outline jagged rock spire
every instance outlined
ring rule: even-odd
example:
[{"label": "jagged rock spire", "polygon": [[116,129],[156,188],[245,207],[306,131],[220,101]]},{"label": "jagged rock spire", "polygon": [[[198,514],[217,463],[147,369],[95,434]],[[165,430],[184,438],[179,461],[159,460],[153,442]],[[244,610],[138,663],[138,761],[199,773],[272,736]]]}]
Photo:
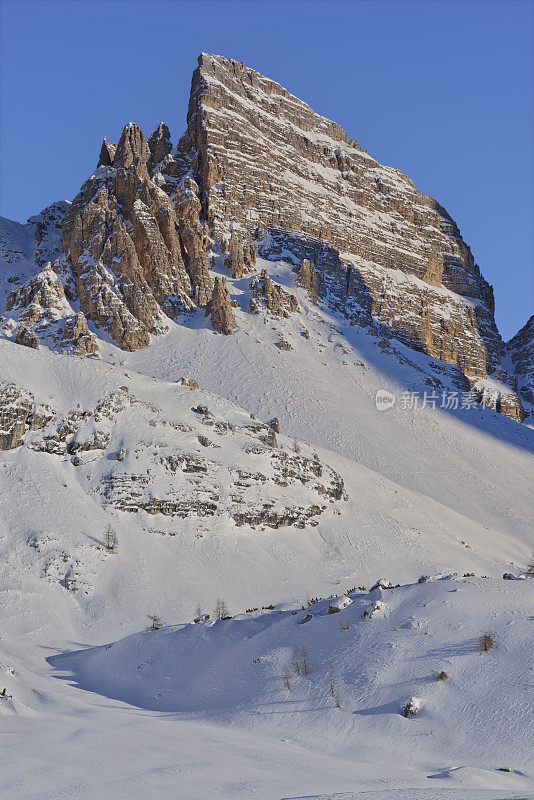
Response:
[{"label": "jagged rock spire", "polygon": [[159,126],[151,135],[148,140],[148,144],[151,154],[149,162],[149,169],[151,173],[155,166],[161,163],[172,150],[172,144],[169,129],[162,121]]},{"label": "jagged rock spire", "polygon": [[76,281],[81,310],[89,320],[107,330],[113,339],[125,350],[135,350],[149,344],[151,335],[167,331],[165,316],[173,317],[185,308],[191,307],[191,282],[184,263],[173,200],[150,179],[147,166],[151,153],[143,133],[137,125],[130,123],[124,128],[113,159],[113,169],[102,174],[96,173],[84,185],[71,206],[63,222],[63,249]]},{"label": "jagged rock spire", "polygon": [[314,263],[309,261],[308,259],[303,259],[299,272],[299,276],[298,280],[300,285],[304,288],[308,290],[310,297],[315,305],[318,301],[318,278],[316,272]]},{"label": "jagged rock spire", "polygon": [[150,150],[144,135],[142,131],[138,125],[130,122],[124,127],[113,161],[113,167],[128,169],[133,165],[140,176],[144,176],[147,171],[146,166],[150,157]]},{"label": "jagged rock spire", "polygon": [[206,314],[211,316],[211,322],[213,327],[217,332],[225,334],[230,334],[238,328],[232,309],[231,300],[226,278],[217,276],[215,279],[212,298],[207,307]]},{"label": "jagged rock spire", "polygon": [[245,231],[245,235],[240,238],[232,231],[229,242],[229,251],[225,258],[225,264],[231,269],[233,278],[240,278],[253,271],[256,259],[256,254],[254,244],[251,237]]},{"label": "jagged rock spire", "polygon": [[97,166],[97,168],[103,166],[111,166],[116,152],[117,147],[117,143],[110,143],[106,136],[104,137]]}]

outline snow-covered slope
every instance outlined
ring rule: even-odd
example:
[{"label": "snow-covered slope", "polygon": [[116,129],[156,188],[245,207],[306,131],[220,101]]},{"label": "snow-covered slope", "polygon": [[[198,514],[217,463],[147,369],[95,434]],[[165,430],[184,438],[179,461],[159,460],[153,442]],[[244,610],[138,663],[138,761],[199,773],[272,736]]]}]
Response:
[{"label": "snow-covered slope", "polygon": [[[291,607],[241,614],[233,619],[149,630],[107,645],[49,658],[52,667],[68,673],[81,688],[146,709],[171,712],[244,725],[263,734],[282,736],[328,754],[370,762],[375,754],[378,761],[402,763],[407,767],[428,769],[437,752],[443,763],[453,764],[461,753],[464,767],[493,770],[501,766],[524,770],[531,766],[534,720],[531,713],[532,680],[524,656],[530,644],[529,615],[534,594],[533,582],[448,577],[396,588],[380,588],[314,603],[310,608]],[[405,719],[402,709],[413,696],[421,707],[415,718]],[[496,643],[491,651],[480,650],[480,637],[488,631]]]},{"label": "snow-covered slope", "polygon": [[[376,409],[374,391],[385,386],[396,391],[419,371],[406,362],[396,381],[386,375],[388,363],[398,364],[398,354],[385,351],[380,372],[368,356],[377,345],[357,329],[336,333],[333,321],[299,295],[303,313],[279,321],[261,312],[223,353],[217,336],[193,315],[190,328],[176,328],[153,349],[153,373],[167,374],[168,381],[135,371],[150,366],[102,342],[102,359],[80,359],[0,341],[2,378],[28,401],[29,422],[21,446],[2,453],[0,475],[0,585],[4,606],[0,658],[7,698],[0,698],[8,738],[2,788],[9,798],[56,797],[58,790],[84,797],[168,797],[168,769],[186,774],[183,798],[276,798],[389,787],[409,787],[413,798],[456,798],[431,787],[462,787],[468,798],[528,797],[526,711],[508,711],[509,696],[531,688],[527,671],[521,678],[520,655],[528,652],[530,581],[502,581],[502,573],[524,565],[531,545],[529,480],[531,431],[489,410]],[[214,625],[137,634],[155,613],[168,622],[191,620],[197,602],[208,614],[222,596],[231,613],[282,602],[295,611],[311,596],[325,596],[372,583],[379,573],[397,584],[440,570],[491,576],[474,582],[435,582],[384,592],[385,609],[366,621],[361,615],[379,597],[357,594],[347,612],[325,616],[325,606],[313,606],[310,623],[298,626],[305,612],[264,615]],[[489,709],[511,735],[519,727],[522,735],[500,751],[499,721],[486,726],[470,748],[456,751],[449,732],[456,708],[455,736],[470,738],[481,704],[483,664],[492,664],[502,688]],[[248,511],[267,499],[279,510],[325,505],[306,527],[235,524],[232,495],[238,492]],[[293,645],[303,640],[314,657],[314,680],[297,682],[289,699],[283,695],[281,670]],[[342,710],[324,700],[325,665],[334,655],[343,692]],[[306,467],[320,463],[324,477],[340,476],[346,498],[318,493],[318,475],[306,476]],[[111,479],[127,475],[139,479],[125,509],[108,494]],[[176,513],[148,513],[138,505],[181,493],[189,506]],[[107,642],[135,634],[115,647],[45,664],[48,654]],[[474,652],[473,640],[488,628],[497,635],[500,649],[486,655]],[[400,718],[397,704],[413,695],[426,701],[419,719]],[[200,516],[194,501],[216,486],[219,497],[214,514]],[[179,686],[189,686],[187,715],[174,716],[184,697],[166,680],[170,663]],[[274,465],[281,456],[305,471],[280,482]],[[57,667],[72,669],[90,696],[58,680]],[[282,427],[274,448],[260,438],[274,434],[266,424],[276,410]],[[56,750],[66,753],[70,766],[59,775],[47,766]],[[143,661],[161,665],[144,682],[129,677]],[[141,714],[123,703],[143,704],[161,691],[165,700]],[[118,535],[118,552],[105,550],[105,529],[110,522]],[[257,419],[211,390],[216,389],[253,407]],[[395,754],[389,774],[374,752],[377,747]],[[433,681],[438,666],[452,674],[446,687]],[[88,779],[82,754],[98,764],[98,774]],[[337,621],[351,610],[352,628],[340,632]],[[136,758],[135,730],[150,745]],[[199,380],[201,390],[176,383],[182,375]],[[178,456],[172,479],[161,462]],[[275,347],[281,335],[294,344],[290,352]],[[207,466],[207,472],[187,472],[192,463]],[[527,773],[496,773],[500,766]],[[205,436],[218,447],[204,446],[198,437]],[[166,651],[150,649],[170,641]]]},{"label": "snow-covered slope", "polygon": [[[1,782],[10,798],[38,797],[42,800],[59,796],[131,798],[242,798],[352,800],[385,800],[390,797],[419,800],[530,800],[534,797],[532,686],[528,655],[531,639],[532,581],[448,576],[394,588],[358,590],[304,607],[288,603],[269,610],[253,610],[228,620],[173,626],[141,632],[96,648],[73,643],[67,652],[47,655],[48,670],[9,670],[9,692],[14,699],[0,698],[0,714],[7,744]],[[57,753],[64,754],[65,766],[58,772],[53,766]],[[419,711],[407,719],[402,709],[411,702]],[[480,646],[483,634],[490,634],[486,651]],[[26,774],[21,782],[21,762]]]},{"label": "snow-covered slope", "polygon": [[[7,697],[0,704],[8,731],[3,790],[9,798],[56,797],[58,789],[85,797],[168,797],[168,771],[180,767],[188,776],[183,798],[291,797],[389,786],[410,787],[414,797],[454,798],[454,793],[430,793],[430,786],[464,787],[472,797],[524,797],[530,773],[509,748],[510,765],[528,775],[498,773],[495,726],[465,755],[455,757],[439,701],[446,689],[428,678],[441,659],[429,654],[421,674],[390,665],[390,643],[398,641],[388,626],[374,640],[378,658],[346,696],[357,710],[386,706],[377,716],[334,708],[303,714],[324,688],[324,663],[331,641],[319,635],[317,683],[304,684],[292,717],[285,709],[267,724],[257,709],[268,703],[265,691],[280,691],[279,661],[271,654],[283,648],[298,615],[272,615],[208,629],[222,636],[204,667],[234,682],[233,659],[256,625],[265,626],[265,663],[274,665],[263,690],[246,670],[237,685],[249,687],[244,705],[229,694],[224,720],[192,697],[187,719],[168,718],[169,709],[132,712],[123,701],[139,702],[138,695],[107,691],[109,676],[88,688],[120,699],[97,698],[57,680],[56,666],[43,661],[49,653],[108,642],[133,633],[136,650],[145,648],[145,637],[134,638],[153,613],[170,622],[191,620],[197,602],[209,613],[220,595],[233,613],[275,603],[306,603],[307,596],[327,596],[355,586],[369,586],[379,573],[396,583],[438,571],[490,575],[491,579],[457,587],[466,604],[435,624],[454,654],[465,640],[450,625],[475,609],[467,641],[489,626],[504,644],[508,620],[521,619],[519,643],[529,630],[524,617],[530,582],[501,581],[504,571],[521,571],[531,549],[532,430],[483,407],[440,409],[441,394],[458,392],[456,371],[337,318],[297,287],[290,263],[260,263],[281,287],[297,296],[300,311],[277,318],[260,304],[257,314],[248,314],[251,278],[228,280],[241,328],[231,337],[217,336],[198,311],[143,350],[129,355],[100,339],[100,357],[76,358],[0,340],[1,380],[12,389],[5,407],[9,427],[21,402],[27,423],[19,431],[24,443],[0,455],[0,585],[4,606],[0,658]],[[444,582],[393,591],[395,627],[420,614],[424,591],[441,591]],[[389,750],[398,737],[397,725],[414,724],[404,745],[419,749],[416,763],[406,764],[405,749],[395,744],[394,769],[384,779],[384,767],[371,764],[377,739]],[[320,616],[303,629],[309,650],[321,625],[357,644],[374,627],[338,632],[336,615]],[[403,695],[426,699],[421,719],[403,720],[397,713]],[[436,392],[436,408],[411,407],[402,392]],[[68,755],[70,766],[60,778],[46,766],[58,749]],[[185,646],[197,652],[205,626],[177,630],[176,637],[195,637]],[[446,688],[466,704],[472,664],[458,690],[452,677]],[[380,388],[396,396],[394,407],[379,411],[374,400]],[[119,536],[117,553],[104,548],[105,530],[110,522]],[[150,750],[131,759],[136,747],[132,721]],[[500,682],[518,663],[502,658],[496,662]],[[88,753],[100,768],[89,781],[81,757]],[[344,675],[354,652],[343,645],[337,656]],[[198,666],[186,661],[175,666],[181,683]],[[468,737],[476,716],[468,714],[461,735]],[[502,693],[491,707],[504,713],[507,697]],[[358,621],[367,598],[353,597]],[[122,677],[135,667],[125,657],[119,666]],[[198,381],[200,390],[179,384],[183,376]],[[487,743],[494,754],[490,763],[479,755]],[[277,528],[262,516],[267,501]],[[358,742],[358,755],[347,750],[346,741]],[[208,748],[211,768],[197,755]],[[277,415],[280,435],[267,425]],[[281,474],[280,458],[295,475]],[[287,509],[300,509],[299,516],[287,519]],[[522,714],[510,716],[510,725],[520,724]],[[240,504],[248,518],[235,518]],[[23,748],[23,760],[8,757]],[[325,747],[326,729],[335,746]]]}]

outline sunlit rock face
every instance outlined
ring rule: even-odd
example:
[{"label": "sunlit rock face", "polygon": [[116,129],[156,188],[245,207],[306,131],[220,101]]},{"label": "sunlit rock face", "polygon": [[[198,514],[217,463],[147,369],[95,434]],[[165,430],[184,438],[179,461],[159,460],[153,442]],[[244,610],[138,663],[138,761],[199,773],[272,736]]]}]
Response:
[{"label": "sunlit rock face", "polygon": [[492,288],[485,281],[454,221],[435,200],[418,192],[411,179],[398,170],[382,166],[337,124],[324,118],[278,84],[236,61],[203,53],[193,77],[188,120],[188,131],[203,208],[215,240],[225,240],[236,227],[248,232],[250,237],[263,233],[262,255],[276,259],[288,250],[299,263],[307,258],[317,269],[319,293],[345,313],[358,318],[377,321],[399,338],[473,377],[493,372],[500,360],[501,340],[493,318],[494,305]]}]

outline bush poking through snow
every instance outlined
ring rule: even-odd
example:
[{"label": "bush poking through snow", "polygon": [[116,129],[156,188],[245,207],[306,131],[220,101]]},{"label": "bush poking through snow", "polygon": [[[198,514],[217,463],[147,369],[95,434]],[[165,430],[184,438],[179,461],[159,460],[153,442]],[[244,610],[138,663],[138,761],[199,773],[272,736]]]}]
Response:
[{"label": "bush poking through snow", "polygon": [[534,578],[534,549],[532,553],[532,554],[527,564],[527,569],[526,567],[525,575],[528,577]]},{"label": "bush poking through snow", "polygon": [[403,714],[405,718],[411,718],[417,714],[421,707],[421,702],[416,698],[411,698],[403,708],[402,707]]},{"label": "bush poking through snow", "polygon": [[348,619],[346,621],[340,620],[339,619],[338,626],[340,631],[345,631],[350,629],[351,627],[351,621],[352,620]]},{"label": "bush poking through snow", "polygon": [[117,552],[118,548],[118,537],[115,531],[110,524],[108,524],[105,531],[105,547],[108,552],[113,553]]},{"label": "bush poking through snow", "polygon": [[449,679],[449,675],[444,671],[443,670],[439,672],[436,677],[438,681],[445,681]]},{"label": "bush poking through snow", "polygon": [[163,624],[163,622],[160,616],[156,615],[148,615],[148,619],[151,621],[151,625],[149,627],[150,630],[157,630],[161,628]]},{"label": "bush poking through snow", "polygon": [[495,636],[491,633],[484,633],[480,638],[478,642],[478,647],[477,649],[481,652],[490,652],[495,648],[496,644]]}]

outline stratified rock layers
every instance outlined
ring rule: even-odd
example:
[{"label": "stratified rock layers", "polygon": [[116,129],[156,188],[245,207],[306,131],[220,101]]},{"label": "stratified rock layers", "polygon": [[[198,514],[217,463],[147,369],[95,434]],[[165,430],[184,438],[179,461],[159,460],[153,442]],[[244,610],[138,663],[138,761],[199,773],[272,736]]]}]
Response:
[{"label": "stratified rock layers", "polygon": [[412,181],[398,170],[382,166],[336,124],[324,118],[278,84],[236,61],[203,54],[193,77],[188,120],[188,136],[198,157],[194,163],[204,211],[215,241],[227,239],[231,225],[256,236],[259,228],[264,233],[262,256],[277,258],[288,250],[299,263],[308,258],[318,273],[318,293],[344,312],[356,318],[382,323],[391,333],[444,362],[455,365],[472,378],[493,372],[500,360],[501,340],[493,319],[493,291],[483,278],[454,221],[435,200],[418,192]]}]

